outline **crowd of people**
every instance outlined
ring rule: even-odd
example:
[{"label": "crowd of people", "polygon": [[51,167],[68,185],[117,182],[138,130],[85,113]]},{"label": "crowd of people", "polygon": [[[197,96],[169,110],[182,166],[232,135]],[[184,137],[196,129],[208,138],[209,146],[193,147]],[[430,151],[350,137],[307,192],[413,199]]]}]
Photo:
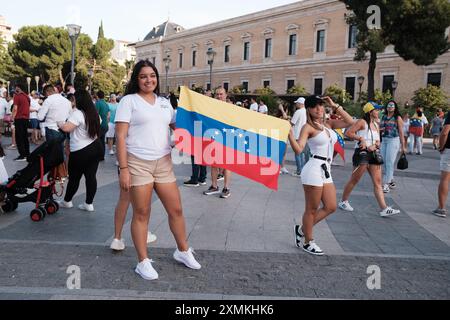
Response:
[{"label": "crowd of people", "polygon": [[[133,212],[131,232],[138,259],[135,272],[148,281],[159,277],[149,257],[147,245],[157,239],[148,229],[150,219],[152,194],[156,192],[168,214],[169,226],[177,245],[173,258],[190,269],[199,270],[201,266],[188,243],[180,193],[171,158],[172,146],[170,136],[176,128],[176,96],[166,98],[160,95],[160,80],[158,70],[149,60],[137,62],[123,96],[111,94],[107,104],[105,92],[99,91],[94,94],[68,86],[64,94],[58,86],[46,85],[42,91],[42,96],[37,92],[27,93],[19,83],[11,96],[0,83],[0,125],[2,129],[9,128],[13,138],[11,148],[17,148],[19,154],[15,161],[25,161],[30,153],[30,143],[39,144],[44,139],[61,141],[61,151],[65,151],[68,167],[68,185],[61,208],[74,208],[73,199],[84,175],[86,183],[86,199],[78,208],[88,212],[95,212],[94,200],[97,189],[97,174],[99,163],[105,159],[105,155],[116,156],[119,178],[120,194],[115,213],[115,236],[110,248],[119,252],[125,249],[122,233],[128,209],[131,203]],[[395,165],[399,154],[423,154],[423,136],[429,122],[420,107],[411,118],[406,114],[402,116],[396,101],[389,101],[384,107],[370,101],[363,107],[364,117],[356,120],[330,97],[311,96],[295,100],[296,109],[291,118],[286,104],[279,100],[276,116],[290,123],[292,127],[289,137],[290,144],[295,153],[295,170],[292,175],[301,179],[306,200],[302,223],[294,226],[295,245],[312,255],[324,255],[323,251],[314,240],[313,227],[340,208],[346,211],[355,211],[350,203],[350,195],[365,173],[369,173],[373,183],[373,192],[380,209],[379,215],[386,218],[401,212],[387,205],[384,195],[397,187],[394,178]],[[428,128],[433,138],[433,146],[441,152],[441,166],[442,176],[439,188],[439,207],[432,213],[445,218],[448,212],[445,207],[450,179],[450,112],[444,122],[444,112],[439,110]],[[336,129],[345,129],[345,136],[356,143],[352,161],[354,169],[339,203],[332,175],[332,164],[335,154],[334,147],[338,139]],[[225,200],[231,196],[231,171],[211,167],[211,187],[202,193],[206,196],[218,195]],[[270,111],[263,99],[252,98],[238,103],[228,96],[225,88],[217,88],[214,94],[215,99],[267,115]],[[187,187],[207,186],[208,168],[196,162],[192,156],[192,177],[183,184]],[[285,165],[285,153],[279,174],[290,174]],[[213,93],[209,90],[203,94],[213,98]],[[223,179],[224,188],[218,187]]]}]

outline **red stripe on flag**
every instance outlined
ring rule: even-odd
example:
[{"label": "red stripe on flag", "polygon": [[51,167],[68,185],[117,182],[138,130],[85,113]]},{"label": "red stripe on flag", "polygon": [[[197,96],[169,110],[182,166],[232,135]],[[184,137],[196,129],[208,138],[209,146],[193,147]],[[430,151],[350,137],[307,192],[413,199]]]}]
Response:
[{"label": "red stripe on flag", "polygon": [[267,187],[276,191],[278,190],[278,180],[281,167],[270,159],[266,157],[258,157],[248,153],[244,153],[225,146],[215,141],[198,137],[192,137],[188,131],[183,129],[176,129],[175,134],[176,148],[183,153],[194,156],[196,163],[207,166],[211,166],[225,169],[264,185]]}]

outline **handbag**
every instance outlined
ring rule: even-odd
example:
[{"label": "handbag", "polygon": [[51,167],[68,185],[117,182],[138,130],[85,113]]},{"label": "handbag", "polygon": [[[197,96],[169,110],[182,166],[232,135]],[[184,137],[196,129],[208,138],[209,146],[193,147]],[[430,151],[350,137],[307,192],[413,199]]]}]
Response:
[{"label": "handbag", "polygon": [[[382,165],[384,164],[384,160],[379,149],[375,149],[377,150],[372,151],[372,157],[376,165]],[[369,124],[369,129],[371,133],[372,139],[372,144],[374,143],[374,139],[372,129],[371,131],[370,126]]]},{"label": "handbag", "polygon": [[373,151],[372,150],[372,155],[374,162],[376,162],[377,165],[382,165],[384,164],[384,160],[381,154],[381,153],[378,149]]},{"label": "handbag", "polygon": [[400,170],[404,170],[408,169],[409,163],[408,165],[408,160],[407,160],[405,152],[404,154],[403,152],[397,164],[397,169]]}]

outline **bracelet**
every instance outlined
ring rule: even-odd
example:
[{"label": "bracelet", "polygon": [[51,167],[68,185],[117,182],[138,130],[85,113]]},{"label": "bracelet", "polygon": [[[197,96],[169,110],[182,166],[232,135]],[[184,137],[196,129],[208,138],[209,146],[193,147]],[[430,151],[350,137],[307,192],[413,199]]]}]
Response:
[{"label": "bracelet", "polygon": [[119,167],[120,170],[124,170],[129,168],[128,167]]},{"label": "bracelet", "polygon": [[344,108],[340,105],[338,105],[338,106],[335,110],[335,114],[340,108]]}]

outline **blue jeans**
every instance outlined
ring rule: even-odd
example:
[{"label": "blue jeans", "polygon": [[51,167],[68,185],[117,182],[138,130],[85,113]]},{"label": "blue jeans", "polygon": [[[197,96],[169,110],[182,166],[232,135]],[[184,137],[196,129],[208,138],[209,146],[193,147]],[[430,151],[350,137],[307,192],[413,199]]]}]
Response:
[{"label": "blue jeans", "polygon": [[306,145],[302,153],[295,155],[295,159],[297,168],[296,174],[301,174],[302,171],[304,166],[306,165],[310,158],[310,150],[308,146],[309,145]]},{"label": "blue jeans", "polygon": [[383,169],[383,184],[388,184],[393,181],[394,177],[394,173],[396,162],[397,156],[400,149],[400,137],[392,138],[383,137],[381,148],[381,153],[384,160]]}]

